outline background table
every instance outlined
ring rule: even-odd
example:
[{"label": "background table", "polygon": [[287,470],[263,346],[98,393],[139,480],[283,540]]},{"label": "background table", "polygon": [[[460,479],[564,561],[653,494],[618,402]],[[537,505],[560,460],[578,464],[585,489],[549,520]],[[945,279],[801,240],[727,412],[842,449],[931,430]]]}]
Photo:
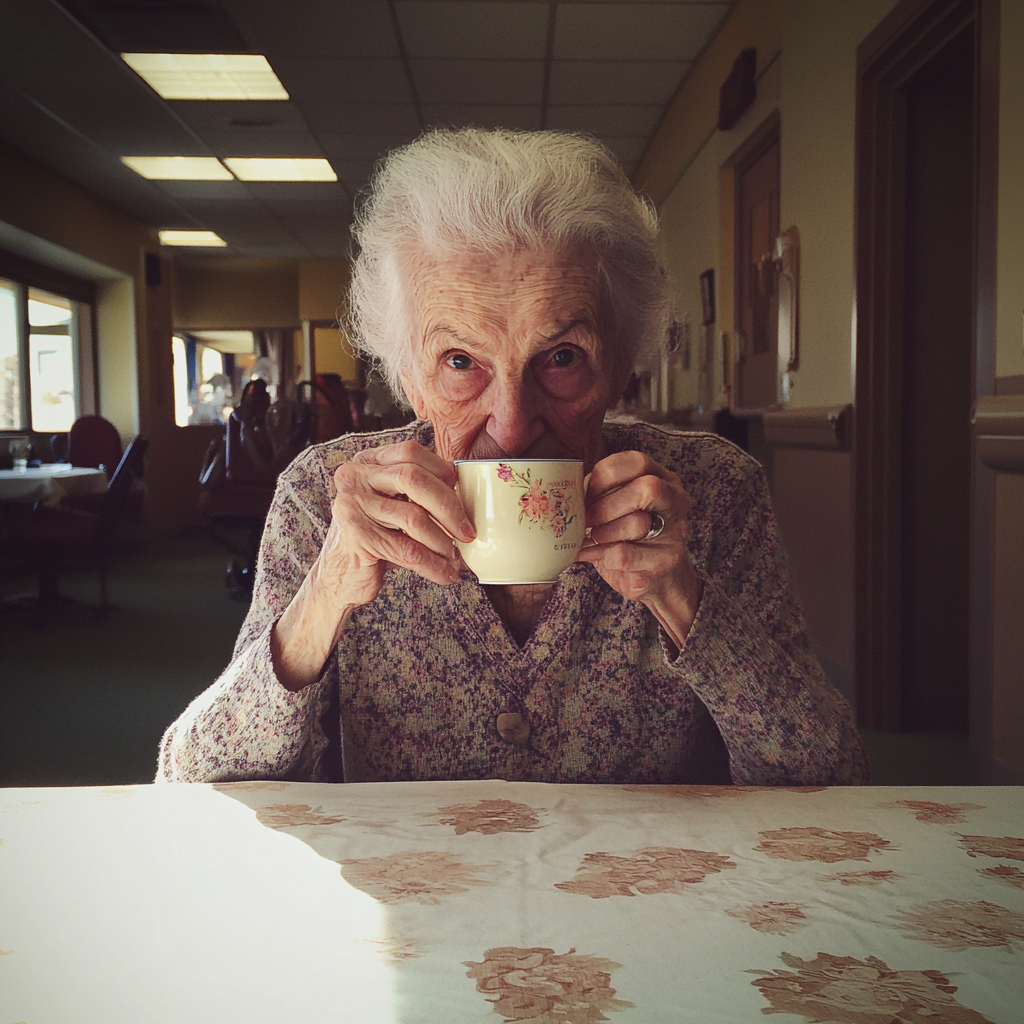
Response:
[{"label": "background table", "polygon": [[690,787],[600,787],[479,782],[331,785],[285,783],[0,791],[0,1021],[34,1024],[172,1022],[482,1022],[756,1022],[775,1010],[779,1019],[871,1024],[920,1019],[935,1024],[1020,1024],[1024,994],[1024,790],[1011,788],[770,790]]},{"label": "background table", "polygon": [[40,501],[48,505],[56,505],[64,496],[86,494],[101,494],[106,491],[108,481],[104,471],[86,467],[73,467],[67,464],[47,464],[40,467],[17,470],[0,470],[0,502],[30,503]]}]

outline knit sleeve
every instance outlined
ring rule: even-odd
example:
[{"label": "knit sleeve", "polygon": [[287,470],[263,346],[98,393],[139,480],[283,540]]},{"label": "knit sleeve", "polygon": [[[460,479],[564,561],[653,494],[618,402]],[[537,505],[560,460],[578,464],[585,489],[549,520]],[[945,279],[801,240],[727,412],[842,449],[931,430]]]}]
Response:
[{"label": "knit sleeve", "polygon": [[805,620],[790,587],[786,559],[763,473],[751,464],[743,474],[731,473],[714,498],[721,507],[705,563],[698,568],[705,581],[700,608],[680,653],[662,636],[666,659],[708,709],[728,749],[732,779],[735,784],[778,785],[857,784],[867,782],[867,765],[849,704],[826,679],[809,645]]},{"label": "knit sleeve", "polygon": [[271,629],[293,597],[320,551],[329,523],[332,477],[318,448],[311,448],[298,457],[280,476],[263,535],[251,607],[237,639],[232,660],[220,677],[193,701],[165,733],[160,748],[157,781],[206,782],[252,779],[328,780],[325,725],[337,676],[336,656],[331,655],[318,682],[292,693],[278,681],[273,668],[270,644]]}]

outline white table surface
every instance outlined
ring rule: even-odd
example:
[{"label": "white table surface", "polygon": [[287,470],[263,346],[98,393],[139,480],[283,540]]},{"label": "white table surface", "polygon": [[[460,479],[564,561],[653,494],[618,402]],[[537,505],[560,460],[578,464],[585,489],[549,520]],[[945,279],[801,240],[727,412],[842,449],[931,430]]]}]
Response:
[{"label": "white table surface", "polygon": [[693,787],[610,787],[471,782],[328,785],[273,783],[0,791],[0,1015],[3,1024],[232,1024],[531,1021],[535,1024],[757,1022],[774,1009],[780,1022],[1021,1024],[1024,1008],[1024,788],[766,790]]},{"label": "white table surface", "polygon": [[86,494],[101,494],[106,491],[108,483],[105,471],[88,467],[73,467],[68,464],[55,463],[22,470],[8,469],[0,470],[0,501],[26,503],[41,501],[48,505],[56,505],[64,496]]}]

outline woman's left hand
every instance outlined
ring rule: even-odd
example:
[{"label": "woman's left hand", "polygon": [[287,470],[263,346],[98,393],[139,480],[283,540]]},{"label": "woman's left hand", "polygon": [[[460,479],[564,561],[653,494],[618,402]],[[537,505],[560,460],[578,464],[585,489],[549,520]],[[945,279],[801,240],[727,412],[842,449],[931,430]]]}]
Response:
[{"label": "woman's left hand", "polygon": [[[589,536],[577,559],[591,563],[610,586],[625,597],[642,602],[653,613],[678,648],[682,648],[699,606],[702,582],[689,559],[686,543],[689,527],[690,499],[678,476],[641,452],[627,451],[610,455],[595,465],[586,495],[586,520]],[[646,538],[658,521],[655,515],[665,522],[657,537]]]}]

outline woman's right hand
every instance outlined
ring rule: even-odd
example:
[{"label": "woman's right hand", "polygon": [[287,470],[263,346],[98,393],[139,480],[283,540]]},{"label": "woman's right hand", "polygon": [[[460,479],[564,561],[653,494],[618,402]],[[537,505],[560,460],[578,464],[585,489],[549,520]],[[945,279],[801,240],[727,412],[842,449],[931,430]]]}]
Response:
[{"label": "woman's right hand", "polygon": [[459,579],[460,558],[451,538],[469,542],[476,536],[455,489],[457,478],[454,466],[416,442],[407,442],[360,452],[336,470],[331,523],[320,554],[300,588],[273,629],[271,642],[276,674],[284,686],[295,691],[317,680],[345,621],[355,608],[368,603],[376,597],[388,569],[402,566],[437,584],[452,584]]}]

